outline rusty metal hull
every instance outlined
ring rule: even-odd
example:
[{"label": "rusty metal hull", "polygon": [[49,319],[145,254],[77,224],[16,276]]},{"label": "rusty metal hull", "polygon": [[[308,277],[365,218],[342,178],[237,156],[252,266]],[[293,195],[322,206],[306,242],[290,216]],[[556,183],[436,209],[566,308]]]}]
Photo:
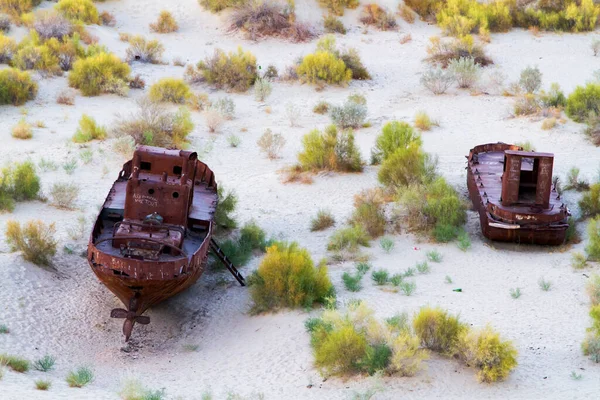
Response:
[{"label": "rusty metal hull", "polygon": [[136,323],[146,324],[150,322],[148,317],[142,315],[147,309],[187,289],[199,279],[205,269],[213,231],[214,214],[217,204],[217,188],[212,171],[196,158],[196,153],[139,146],[134,155],[134,159],[124,164],[123,168],[108,195],[99,214],[90,237],[87,256],[91,269],[100,281],[124,304],[124,308],[111,310],[111,317],[124,319],[123,332],[127,341]]},{"label": "rusty metal hull", "polygon": [[517,146],[500,143],[495,143],[477,146],[471,150],[468,157],[467,182],[470,197],[474,207],[479,213],[482,232],[486,238],[496,241],[543,245],[559,245],[564,243],[567,229],[569,212],[566,206],[561,202],[559,195],[552,186],[549,198],[549,208],[544,208],[522,204],[507,206],[502,204],[502,185],[503,165],[500,161],[504,159],[504,152],[522,150]]}]

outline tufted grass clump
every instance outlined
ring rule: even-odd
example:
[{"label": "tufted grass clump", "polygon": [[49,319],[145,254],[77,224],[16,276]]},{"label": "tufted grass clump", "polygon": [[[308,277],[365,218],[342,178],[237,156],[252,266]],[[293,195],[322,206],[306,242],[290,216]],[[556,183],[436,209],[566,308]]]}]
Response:
[{"label": "tufted grass clump", "polygon": [[382,31],[394,30],[397,29],[398,25],[393,14],[384,8],[374,3],[365,4],[362,10],[360,18],[360,22],[364,24],[369,26],[373,26]]},{"label": "tufted grass clump", "polygon": [[443,257],[441,253],[439,251],[435,250],[431,250],[426,253],[427,258],[429,261],[438,263],[442,261]]},{"label": "tufted grass clump", "polygon": [[7,325],[3,324],[0,324],[0,334],[6,334],[10,333],[10,330]]},{"label": "tufted grass clump", "polygon": [[35,386],[37,390],[40,390],[44,391],[48,390],[51,386],[51,382],[52,381],[39,379],[35,381]]},{"label": "tufted grass clump", "polygon": [[313,108],[313,112],[317,114],[322,114],[320,115],[326,114],[328,113],[331,107],[331,103],[330,105],[329,103],[324,101],[320,101],[320,102],[316,104]]},{"label": "tufted grass clump", "polygon": [[353,274],[347,273],[349,272],[345,272],[342,276],[342,280],[346,289],[349,291],[353,292],[357,292],[361,290],[362,288],[361,282],[363,275],[359,273]]},{"label": "tufted grass clump", "polygon": [[316,216],[311,219],[310,228],[310,232],[321,231],[327,229],[335,225],[335,219],[330,211],[322,209],[318,211]]},{"label": "tufted grass clump", "polygon": [[100,16],[97,9],[92,0],[61,0],[55,6],[56,10],[67,18],[75,22],[78,22],[86,24],[101,24]]},{"label": "tufted grass clump", "polygon": [[449,60],[448,69],[450,71],[457,83],[459,88],[472,88],[477,82],[481,74],[481,66],[475,62],[474,57],[460,57],[462,58]]},{"label": "tufted grass clump", "polygon": [[30,139],[33,137],[33,133],[31,125],[24,119],[22,119],[12,128],[11,135],[14,138],[24,140]]},{"label": "tufted grass clump", "polygon": [[51,264],[51,259],[56,253],[57,242],[54,236],[56,232],[55,223],[47,224],[40,220],[31,220],[22,225],[18,222],[13,220],[8,220],[6,227],[6,240],[12,251],[21,251],[24,259],[40,266],[47,266]]},{"label": "tufted grass clump", "polygon": [[588,243],[585,248],[586,258],[588,260],[595,261],[600,260],[600,216],[596,216],[589,221],[588,226]]},{"label": "tufted grass clump", "polygon": [[590,114],[600,115],[600,83],[596,82],[590,82],[583,86],[577,86],[573,92],[567,97],[565,111],[570,118],[577,122],[585,122]]},{"label": "tufted grass clump", "polygon": [[367,108],[366,104],[359,103],[349,98],[343,105],[331,107],[330,114],[333,123],[338,126],[344,129],[349,128],[360,128],[364,123],[367,113]]},{"label": "tufted grass clump", "polygon": [[79,59],[73,64],[73,68],[68,77],[69,86],[80,90],[84,96],[96,96],[102,93],[114,93],[123,96],[127,94],[130,71],[130,67],[113,54],[99,53],[91,57]]},{"label": "tufted grass clump", "polygon": [[487,326],[479,330],[463,330],[459,335],[457,357],[468,366],[474,367],[478,370],[477,377],[480,382],[490,383],[505,379],[517,365],[517,357],[518,353],[513,344],[509,341],[502,340],[499,333],[495,332],[491,327]]},{"label": "tufted grass clump", "polygon": [[381,189],[376,188],[374,189],[367,189],[359,193],[355,196],[354,203],[355,208],[349,220],[350,224],[357,226],[361,226],[368,234],[372,238],[376,238],[383,235],[385,232],[386,220],[383,207],[385,203],[384,194]]},{"label": "tufted grass clump", "polygon": [[6,354],[0,354],[0,366],[4,365],[16,372],[23,373],[29,371],[30,367],[30,362],[23,358]]},{"label": "tufted grass clump", "polygon": [[157,40],[148,40],[140,35],[136,35],[128,40],[129,46],[126,51],[126,59],[128,63],[137,62],[156,64],[160,64],[164,50],[164,46]]},{"label": "tufted grass clump", "polygon": [[93,371],[87,367],[79,367],[77,370],[69,372],[66,378],[66,381],[70,388],[71,387],[82,388],[93,381],[94,377]]},{"label": "tufted grass clump", "polygon": [[416,283],[412,281],[407,281],[403,280],[399,285],[400,290],[402,291],[404,295],[409,296],[410,296],[415,293],[416,287]]},{"label": "tufted grass clump", "polygon": [[383,323],[374,318],[373,313],[362,301],[349,306],[347,311],[341,312],[336,310],[326,311],[318,318],[314,318],[307,321],[306,326],[311,335],[311,345],[315,359],[315,365],[323,375],[349,375],[363,373],[373,375],[379,371],[390,375],[405,376],[413,376],[422,369],[421,362],[429,357],[427,351],[419,348],[418,338],[412,333],[409,325],[403,323],[402,317],[391,319],[392,323],[387,322]]},{"label": "tufted grass clump", "polygon": [[385,237],[380,239],[380,246],[384,251],[385,252],[389,254],[392,250],[394,247],[394,241],[390,238]]},{"label": "tufted grass clump", "polygon": [[245,92],[253,85],[258,76],[256,58],[253,54],[238,47],[237,51],[233,52],[227,53],[220,49],[216,49],[213,55],[198,63],[195,70],[192,66],[186,72],[186,79],[191,82],[204,81],[219,89],[225,89],[237,92]]},{"label": "tufted grass clump", "polygon": [[511,288],[509,291],[510,296],[514,299],[519,299],[522,294],[522,292],[520,288],[518,287],[514,288]]},{"label": "tufted grass clump", "polygon": [[150,101],[159,102],[169,102],[177,104],[185,104],[192,94],[189,87],[182,79],[170,78],[163,78],[151,86],[149,94]]},{"label": "tufted grass clump", "polygon": [[65,182],[55,182],[52,186],[49,195],[51,199],[51,205],[61,209],[74,209],[74,205],[77,200],[80,191],[79,186],[73,183]]},{"label": "tufted grass clump", "polygon": [[345,172],[361,172],[363,169],[363,162],[357,147],[354,142],[354,135],[352,131],[346,130],[340,131],[335,125],[331,125],[322,132],[316,129],[304,136],[302,140],[303,149],[298,155],[299,166],[306,171],[331,170]]},{"label": "tufted grass clump", "polygon": [[259,139],[257,143],[260,149],[268,158],[272,160],[276,159],[280,157],[280,153],[286,142],[286,141],[282,134],[278,133],[273,134],[273,132],[268,128]]},{"label": "tufted grass clump", "polygon": [[378,269],[380,270],[373,271],[371,276],[373,281],[378,285],[385,285],[389,280],[389,273],[387,270],[383,269]]},{"label": "tufted grass clump", "polygon": [[53,356],[47,355],[46,355],[40,359],[36,360],[33,365],[34,369],[35,369],[42,372],[46,372],[51,371],[54,367],[54,365],[56,360]]},{"label": "tufted grass clump", "polygon": [[179,27],[177,21],[170,12],[166,10],[162,10],[159,15],[158,19],[155,23],[151,23],[149,27],[152,32],[161,33],[170,33],[178,31]]},{"label": "tufted grass clump", "polygon": [[416,266],[417,271],[421,274],[426,274],[430,272],[430,268],[428,263],[426,262],[419,262],[421,263],[417,263]]},{"label": "tufted grass clump", "polygon": [[356,254],[361,246],[366,247],[370,246],[369,242],[371,238],[368,235],[362,226],[352,226],[339,229],[333,233],[329,240],[327,247],[328,250],[340,253],[345,252],[352,254]]},{"label": "tufted grass clump", "polygon": [[316,303],[325,304],[325,298],[333,294],[333,286],[329,279],[326,264],[322,262],[315,266],[308,251],[302,248],[296,243],[277,243],[267,249],[267,252],[256,271],[251,276],[249,280],[251,295],[253,301],[252,312],[257,313],[284,308],[311,307]]},{"label": "tufted grass clump", "polygon": [[435,120],[431,119],[431,117],[424,111],[418,111],[415,115],[414,119],[414,123],[415,127],[423,131],[429,131],[434,126],[439,126],[439,123]]},{"label": "tufted grass clump", "polygon": [[73,136],[72,141],[76,143],[86,143],[92,140],[105,140],[107,133],[105,127],[101,126],[96,123],[95,119],[85,114],[83,114],[79,122],[79,126],[76,132]]},{"label": "tufted grass clump", "polygon": [[27,101],[32,100],[36,97],[38,89],[38,85],[33,81],[29,73],[25,71],[20,71],[14,68],[0,69],[0,105],[7,104],[11,104],[17,106],[25,104]]},{"label": "tufted grass clump", "polygon": [[446,311],[440,308],[433,308],[428,306],[420,309],[413,319],[413,327],[423,346],[431,350],[444,354],[451,355],[458,344],[461,334],[468,330],[468,326],[460,321],[458,317],[450,314]]},{"label": "tufted grass clump", "polygon": [[519,84],[528,94],[535,93],[540,89],[542,82],[542,74],[537,66],[533,67],[529,66],[522,70],[520,75]]},{"label": "tufted grass clump", "polygon": [[329,15],[324,16],[323,21],[323,25],[325,32],[330,33],[338,33],[344,35],[348,32],[347,31],[342,21],[334,15],[329,14]]}]

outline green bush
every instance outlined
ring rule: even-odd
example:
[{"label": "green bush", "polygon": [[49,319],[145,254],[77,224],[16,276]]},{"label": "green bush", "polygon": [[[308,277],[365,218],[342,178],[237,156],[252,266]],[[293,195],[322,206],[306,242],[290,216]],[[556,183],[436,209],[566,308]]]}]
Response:
[{"label": "green bush", "polygon": [[440,308],[423,307],[414,317],[413,322],[413,326],[415,333],[419,338],[423,346],[431,350],[444,354],[451,355],[456,349],[460,335],[468,329],[467,325],[459,321],[459,317],[448,314],[448,312]]},{"label": "green bush", "polygon": [[543,90],[540,93],[540,101],[544,107],[552,107],[561,108],[566,106],[567,100],[558,83],[552,83],[549,91],[547,92]]},{"label": "green bush", "polygon": [[361,290],[362,288],[361,282],[363,275],[359,273],[357,273],[353,275],[347,272],[343,272],[345,273],[342,276],[342,280],[346,289],[352,292],[357,292]]},{"label": "green bush", "polygon": [[43,358],[39,359],[34,362],[34,369],[35,369],[42,372],[47,372],[53,369],[55,362],[56,361],[54,357],[49,355],[45,355]]},{"label": "green bush", "polygon": [[340,58],[330,52],[318,51],[316,53],[306,55],[296,70],[299,77],[309,83],[313,83],[324,82],[328,84],[344,84],[352,79],[352,72]]},{"label": "green bush", "polygon": [[324,16],[323,23],[324,28],[326,33],[339,33],[345,35],[347,31],[342,21],[337,18],[333,15]]},{"label": "green bush", "polygon": [[588,260],[594,260],[592,261],[600,260],[600,216],[596,216],[590,220],[587,228],[588,232],[588,243],[585,249],[586,254]]},{"label": "green bush", "polygon": [[367,190],[358,195],[355,197],[355,208],[349,222],[353,225],[362,226],[369,236],[374,239],[384,234],[385,232],[386,221],[385,214],[383,209],[384,203],[382,196],[377,191]]},{"label": "green bush", "polygon": [[331,125],[322,132],[315,129],[303,137],[302,141],[303,147],[303,151],[298,154],[298,160],[302,169],[307,170],[331,170],[347,172],[360,172],[363,168],[363,163],[359,152],[354,143],[354,134],[350,131],[339,131],[335,125]]},{"label": "green bush", "polygon": [[9,15],[17,19],[23,14],[30,12],[33,8],[41,3],[41,0],[0,0],[0,11]]},{"label": "green bush", "polygon": [[378,181],[387,187],[396,188],[412,184],[429,183],[435,176],[435,172],[437,161],[421,149],[419,142],[413,141],[406,146],[398,148],[390,155],[383,162],[378,173]]},{"label": "green bush", "polygon": [[316,217],[312,218],[310,228],[311,232],[324,230],[334,225],[335,224],[335,220],[333,216],[329,211],[323,210],[318,210]]},{"label": "green bush", "polygon": [[362,226],[352,226],[350,227],[342,228],[338,230],[330,237],[327,248],[330,251],[337,251],[335,252],[347,251],[352,253],[357,252],[360,246],[369,247],[369,242],[370,238]]},{"label": "green bush", "polygon": [[40,220],[31,220],[22,226],[16,221],[11,220],[7,222],[6,231],[6,240],[13,251],[21,251],[24,259],[37,265],[41,265],[45,266],[50,265],[52,256],[56,255],[56,250],[57,242],[53,236],[56,232],[54,223],[47,225]]},{"label": "green bush", "polygon": [[458,346],[458,357],[468,366],[472,366],[479,370],[477,376],[480,382],[490,383],[505,379],[517,365],[516,359],[518,352],[510,341],[505,341],[501,340],[500,335],[488,326],[483,329],[475,331],[461,330]]},{"label": "green bush", "polygon": [[197,64],[197,68],[205,81],[220,89],[223,88],[230,89],[237,92],[245,92],[253,85],[258,76],[257,71],[256,57],[248,51],[243,51],[241,47],[238,47],[237,52],[231,52],[227,54],[220,49],[216,49],[212,57],[209,57]]},{"label": "green bush", "polygon": [[594,183],[589,187],[589,191],[585,192],[579,202],[579,206],[581,213],[583,217],[591,217],[600,214],[600,183]]},{"label": "green bush", "polygon": [[364,123],[367,113],[367,108],[365,104],[361,104],[349,99],[341,106],[336,106],[331,108],[330,115],[333,123],[338,126],[344,129],[347,128],[360,128]]},{"label": "green bush", "polygon": [[581,345],[583,354],[589,357],[589,359],[596,363],[600,363],[600,335],[591,333],[588,333],[585,338]]},{"label": "green bush", "polygon": [[66,382],[68,383],[69,387],[75,387],[80,388],[85,386],[93,381],[94,377],[93,373],[91,369],[86,367],[81,367],[74,371],[70,371],[66,378]]},{"label": "green bush", "polygon": [[542,82],[542,74],[538,67],[534,67],[528,66],[527,68],[523,69],[520,75],[519,84],[527,93],[534,93],[538,91],[541,86]]},{"label": "green bush", "polygon": [[326,298],[332,294],[333,288],[327,273],[327,267],[323,262],[315,267],[308,251],[299,247],[298,243],[287,244],[279,243],[267,248],[267,252],[256,271],[252,274],[249,281],[254,312],[262,312],[283,307],[295,308],[300,307],[309,307],[316,303],[324,304]]},{"label": "green bush", "polygon": [[182,79],[168,78],[163,78],[151,86],[149,96],[152,101],[161,102],[170,102],[178,104],[185,104],[192,94],[189,87]]},{"label": "green bush", "polygon": [[164,9],[159,15],[158,19],[155,23],[151,23],[150,26],[151,31],[159,33],[167,33],[176,32],[179,28],[178,23],[170,12]]},{"label": "green bush", "polygon": [[16,106],[23,104],[29,100],[33,100],[37,94],[38,86],[31,78],[30,73],[12,68],[0,70],[0,105],[7,104],[12,104]]},{"label": "green bush", "polygon": [[20,201],[33,200],[37,198],[40,188],[40,179],[36,172],[34,164],[30,161],[24,161],[26,162],[16,163],[11,166],[4,168],[0,171],[0,211],[4,210],[13,211],[15,201]]},{"label": "green bush", "polygon": [[389,280],[389,273],[387,270],[383,269],[378,269],[380,270],[373,271],[372,274],[372,279],[376,284],[377,285],[385,285]]},{"label": "green bush", "polygon": [[91,0],[60,0],[55,7],[58,11],[66,17],[71,20],[88,24],[100,24],[101,22],[97,8]]},{"label": "green bush", "polygon": [[79,122],[79,126],[76,132],[72,137],[72,141],[76,143],[84,143],[88,142],[92,140],[104,140],[106,137],[106,128],[97,124],[95,119],[85,114],[83,114]]},{"label": "green bush", "polygon": [[129,83],[130,67],[113,54],[100,53],[93,56],[78,60],[74,63],[73,68],[68,77],[69,82],[69,86],[80,89],[84,96],[96,96],[102,93],[115,93],[123,95],[127,92],[127,88]]},{"label": "green bush", "polygon": [[566,101],[566,106],[565,111],[570,118],[577,122],[584,122],[591,112],[596,115],[600,115],[600,83],[591,82],[583,86],[577,86],[575,90],[569,95]]},{"label": "green bush", "polygon": [[420,134],[413,129],[408,123],[395,121],[392,121],[385,124],[380,135],[376,139],[375,145],[372,150],[372,164],[378,164],[387,159],[399,148],[405,148],[413,142],[420,146],[422,142]]},{"label": "green bush", "polygon": [[218,186],[218,205],[215,214],[215,224],[218,229],[229,230],[236,228],[238,224],[234,217],[231,214],[235,211],[238,201],[237,195],[232,190],[226,192],[223,186]]},{"label": "green bush", "polygon": [[12,369],[13,371],[17,372],[24,373],[28,371],[30,367],[30,362],[27,360],[17,356],[13,356],[5,354],[0,354],[0,366],[5,365]]},{"label": "green bush", "polygon": [[359,7],[359,0],[319,0],[319,4],[323,7],[327,8],[330,12],[336,15],[340,16],[344,14],[345,8],[353,9]]},{"label": "green bush", "polygon": [[136,35],[128,40],[129,46],[126,52],[126,60],[131,63],[136,61],[146,63],[157,64],[161,63],[162,55],[164,51],[164,46],[157,40],[148,40],[140,35]]}]

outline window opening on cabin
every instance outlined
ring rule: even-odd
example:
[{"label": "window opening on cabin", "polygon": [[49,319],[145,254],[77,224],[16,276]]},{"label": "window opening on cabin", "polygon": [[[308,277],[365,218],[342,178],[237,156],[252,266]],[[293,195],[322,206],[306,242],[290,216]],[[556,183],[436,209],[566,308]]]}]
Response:
[{"label": "window opening on cabin", "polygon": [[521,162],[520,179],[519,183],[518,200],[519,203],[529,203],[534,204],[536,200],[536,196],[538,172],[539,161],[537,158],[529,157],[522,157]]},{"label": "window opening on cabin", "polygon": [[182,167],[180,166],[174,166],[173,169],[173,174],[176,175],[181,175],[182,173]]},{"label": "window opening on cabin", "polygon": [[142,161],[141,163],[140,161],[140,168],[141,170],[145,170],[150,171],[151,169],[151,164],[150,162],[146,162]]}]

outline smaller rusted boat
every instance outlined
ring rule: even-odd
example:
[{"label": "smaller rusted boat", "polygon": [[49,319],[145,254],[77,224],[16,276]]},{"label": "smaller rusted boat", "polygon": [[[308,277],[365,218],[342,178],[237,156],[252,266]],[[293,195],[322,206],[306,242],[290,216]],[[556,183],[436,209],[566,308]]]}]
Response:
[{"label": "smaller rusted boat", "polygon": [[244,285],[244,278],[227,258],[212,237],[214,226],[214,216],[218,202],[217,185],[213,172],[207,165],[199,160],[195,151],[171,150],[147,146],[140,146],[134,152],[133,159],[124,164],[101,209],[93,228],[89,241],[87,257],[92,270],[103,284],[121,300],[125,307],[111,310],[111,318],[124,318],[123,333],[128,341],[135,323],[147,324],[151,321],[148,316],[142,315],[148,308],[173,296],[188,288],[197,281],[205,269],[209,249],[220,259],[239,282]]},{"label": "smaller rusted boat", "polygon": [[553,184],[552,177],[554,155],[550,153],[526,152],[519,146],[501,143],[479,145],[471,149],[468,156],[467,177],[468,190],[475,209],[479,212],[482,232],[486,238],[497,241],[547,245],[559,245],[564,242],[568,224],[569,211]]}]

